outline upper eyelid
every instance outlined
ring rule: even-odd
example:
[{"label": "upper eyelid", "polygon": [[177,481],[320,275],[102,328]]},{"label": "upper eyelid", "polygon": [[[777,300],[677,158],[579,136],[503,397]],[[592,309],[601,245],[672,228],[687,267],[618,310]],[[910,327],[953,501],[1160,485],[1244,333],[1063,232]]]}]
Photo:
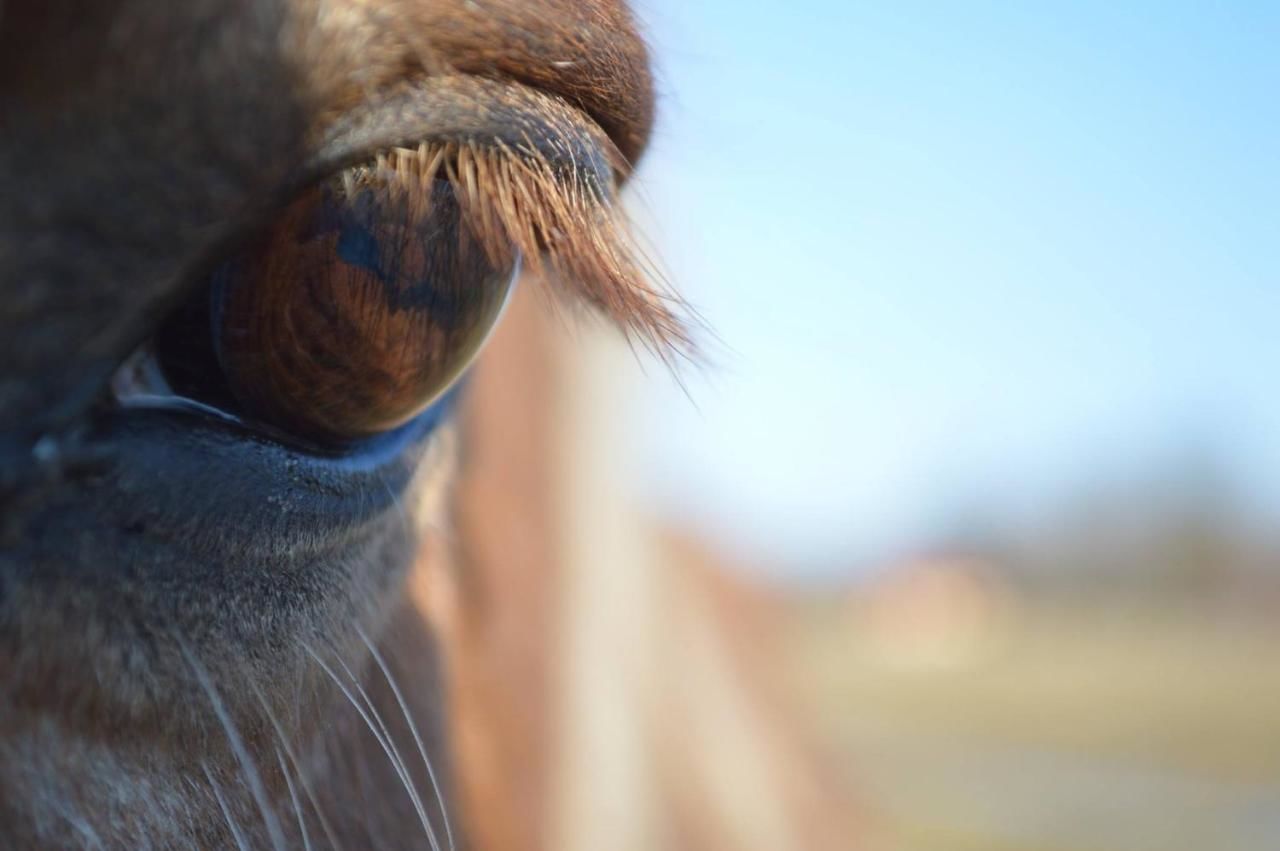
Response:
[{"label": "upper eyelid", "polygon": [[461,75],[438,77],[416,84],[404,83],[333,121],[324,131],[304,172],[315,179],[370,160],[377,152],[399,147],[415,147],[421,143],[451,143],[481,147],[503,147],[525,151],[548,162],[596,176],[602,183],[615,184],[625,179],[631,169],[607,135],[587,117],[556,96],[520,85]]}]

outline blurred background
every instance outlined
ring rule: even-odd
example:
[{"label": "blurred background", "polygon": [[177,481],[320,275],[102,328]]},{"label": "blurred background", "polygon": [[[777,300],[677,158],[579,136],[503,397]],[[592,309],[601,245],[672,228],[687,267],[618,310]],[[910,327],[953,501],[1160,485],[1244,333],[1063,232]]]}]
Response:
[{"label": "blurred background", "polygon": [[[602,335],[576,371],[566,413],[575,454],[566,473],[577,508],[579,564],[614,563],[610,581],[583,594],[615,613],[649,593],[668,616],[699,589],[727,639],[752,657],[738,688],[768,695],[770,726],[804,751],[814,806],[858,825],[846,847],[921,849],[1272,849],[1280,847],[1280,394],[1277,389],[1280,247],[1280,6],[1272,3],[887,3],[640,0],[662,87],[659,129],[629,198],[638,227],[673,283],[705,318],[707,364],[669,372]],[[667,694],[682,722],[740,756],[730,710],[703,709],[695,639],[652,624],[690,673]],[[775,848],[763,810],[740,803],[778,794],[751,778],[761,763],[711,757],[708,776],[744,786],[733,805],[759,848]],[[620,835],[605,773],[578,792]],[[580,735],[610,743],[608,708],[585,702]],[[610,623],[624,646],[641,626]]]}]

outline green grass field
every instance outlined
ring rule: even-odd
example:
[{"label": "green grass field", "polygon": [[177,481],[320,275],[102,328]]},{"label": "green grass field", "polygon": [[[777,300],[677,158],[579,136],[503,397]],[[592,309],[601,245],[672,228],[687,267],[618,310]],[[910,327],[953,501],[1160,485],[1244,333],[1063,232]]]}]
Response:
[{"label": "green grass field", "polygon": [[847,771],[878,848],[935,851],[990,849],[994,851],[1273,851],[1280,848],[1280,630],[1167,612],[1107,612],[1062,608],[1025,608],[1007,612],[966,652],[905,662],[853,616],[826,608],[805,618],[796,631],[796,680],[821,736]]}]

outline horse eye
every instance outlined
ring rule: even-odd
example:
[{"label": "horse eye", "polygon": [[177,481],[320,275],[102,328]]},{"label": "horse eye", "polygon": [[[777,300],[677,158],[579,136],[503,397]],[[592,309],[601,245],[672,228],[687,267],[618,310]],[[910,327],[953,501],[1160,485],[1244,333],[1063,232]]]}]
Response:
[{"label": "horse eye", "polygon": [[381,433],[406,423],[440,397],[471,362],[496,321],[515,278],[515,253],[497,261],[469,228],[449,181],[437,180],[425,201],[410,205],[379,190],[327,184],[311,188],[284,210],[258,239],[222,264],[213,274],[204,302],[182,312],[156,336],[156,358],[177,393],[236,412],[305,440],[323,444],[340,444]]}]

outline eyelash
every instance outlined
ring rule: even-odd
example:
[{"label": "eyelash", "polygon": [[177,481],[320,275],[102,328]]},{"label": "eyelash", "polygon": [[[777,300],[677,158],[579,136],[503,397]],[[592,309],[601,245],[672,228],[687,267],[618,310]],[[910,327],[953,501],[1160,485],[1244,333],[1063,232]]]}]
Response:
[{"label": "eyelash", "polygon": [[605,314],[625,332],[667,360],[697,355],[688,323],[686,305],[661,285],[659,276],[645,271],[618,204],[612,175],[590,164],[571,162],[567,167],[551,161],[531,147],[516,151],[500,143],[488,148],[447,142],[384,150],[371,165],[345,171],[342,182],[348,193],[369,185],[378,187],[390,199],[405,205],[406,214],[415,215],[431,197],[425,189],[441,178],[453,187],[468,223],[495,259],[515,247],[531,272]]}]

